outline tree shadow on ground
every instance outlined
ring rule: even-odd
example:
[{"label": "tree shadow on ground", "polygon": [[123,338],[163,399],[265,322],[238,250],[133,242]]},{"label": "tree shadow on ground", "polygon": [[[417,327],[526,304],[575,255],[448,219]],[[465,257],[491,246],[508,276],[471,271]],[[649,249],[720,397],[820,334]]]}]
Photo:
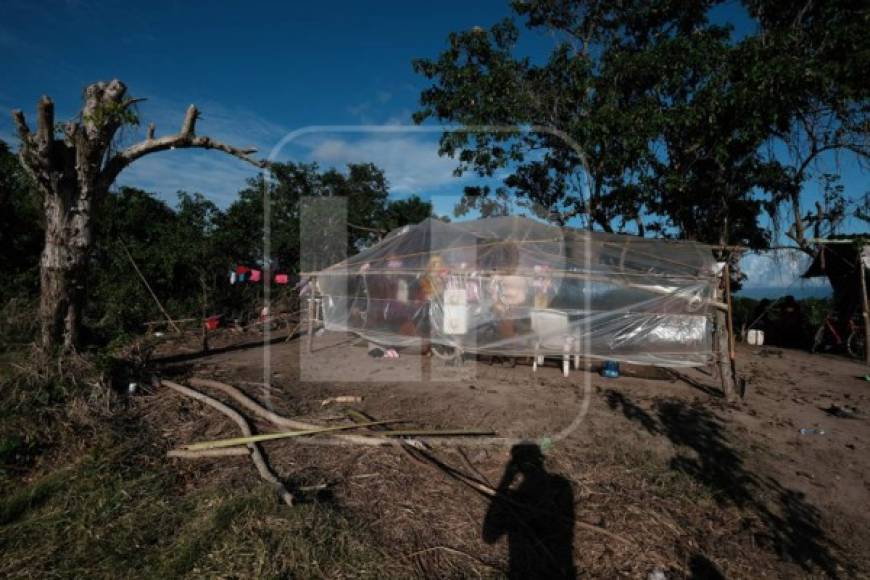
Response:
[{"label": "tree shadow on ground", "polygon": [[775,551],[780,558],[797,563],[807,572],[817,567],[832,577],[837,577],[838,563],[832,551],[838,548],[825,534],[821,526],[819,511],[805,500],[802,493],[785,488],[772,478],[755,474],[748,470],[740,453],[734,445],[720,419],[704,405],[671,400],[660,401],[654,406],[654,415],[640,407],[623,394],[610,389],[605,396],[610,409],[620,410],[626,418],[639,424],[650,433],[665,436],[677,447],[677,454],[671,461],[671,468],[687,474],[710,490],[719,505],[733,505],[755,513],[763,528],[754,534],[754,543]]},{"label": "tree shadow on ground", "polygon": [[608,389],[605,393],[606,401],[611,410],[620,410],[627,419],[637,422],[651,434],[659,434],[659,428],[655,418],[642,408],[627,398],[621,393],[612,389]]},{"label": "tree shadow on ground", "polygon": [[508,578],[527,579],[572,579],[576,577],[573,558],[574,502],[572,487],[567,478],[545,471],[541,449],[536,444],[524,443],[512,447],[511,457],[484,520],[482,537],[486,543],[493,543],[503,536],[507,536],[509,555]]}]

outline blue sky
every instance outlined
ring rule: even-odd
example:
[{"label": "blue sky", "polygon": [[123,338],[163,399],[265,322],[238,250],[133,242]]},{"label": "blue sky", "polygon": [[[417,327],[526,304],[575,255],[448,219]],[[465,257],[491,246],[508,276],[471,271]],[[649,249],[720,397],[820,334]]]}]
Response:
[{"label": "blue sky", "polygon": [[[506,0],[452,1],[425,4],[413,2],[151,2],[143,3],[79,0],[30,2],[5,0],[0,29],[0,139],[15,143],[8,111],[21,107],[29,116],[42,93],[54,97],[59,119],[75,115],[83,86],[95,80],[121,78],[134,95],[149,98],[139,107],[143,122],[156,121],[158,134],[177,131],[187,104],[196,103],[203,114],[198,131],[237,145],[255,145],[265,154],[289,132],[311,125],[408,125],[425,80],[411,71],[412,58],[438,55],[450,31],[490,25],[510,13]],[[448,212],[466,184],[452,177],[453,161],[436,156],[437,133],[405,133],[398,128],[390,133],[315,131],[292,141],[279,157],[339,166],[351,161],[372,161],[385,169],[397,197],[417,193],[433,197],[438,212]],[[179,189],[202,192],[224,207],[255,171],[234,159],[215,153],[172,151],[145,158],[123,173],[119,182],[144,188],[172,201]],[[520,49],[534,55],[543,55],[555,40],[543,33],[525,34]],[[717,11],[738,21],[738,34],[751,25],[734,2]],[[846,164],[847,185],[865,182],[863,173]],[[123,139],[133,142],[141,133],[130,129]]]}]

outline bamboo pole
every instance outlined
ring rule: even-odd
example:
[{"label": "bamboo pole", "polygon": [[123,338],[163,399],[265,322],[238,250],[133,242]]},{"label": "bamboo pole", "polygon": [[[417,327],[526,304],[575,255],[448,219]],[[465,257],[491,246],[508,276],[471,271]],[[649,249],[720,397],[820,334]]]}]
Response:
[{"label": "bamboo pole", "polygon": [[[472,429],[432,430],[420,429],[422,430],[392,430],[380,432],[379,435],[387,437],[425,437],[448,436],[492,436],[496,434],[493,430]],[[358,426],[363,426],[364,424],[359,423]]]},{"label": "bamboo pole", "polygon": [[191,451],[196,451],[232,447],[240,445],[272,440],[306,436],[378,425],[383,425],[392,423],[401,422],[397,420],[387,420],[383,421],[376,421],[365,423],[359,423],[314,429],[254,435],[249,435],[242,437],[201,442],[185,445],[184,449]]},{"label": "bamboo pole", "polygon": [[250,450],[246,447],[227,447],[229,448],[212,449],[196,451],[185,449],[174,449],[167,452],[167,457],[172,458],[194,459],[205,458],[212,458],[234,456],[250,456]]},{"label": "bamboo pole", "polygon": [[167,321],[177,334],[182,334],[180,329],[166,311],[156,294],[153,290],[149,283],[140,270],[123,241],[119,240],[120,245],[125,253],[134,269],[157,305],[161,312],[165,317]]}]

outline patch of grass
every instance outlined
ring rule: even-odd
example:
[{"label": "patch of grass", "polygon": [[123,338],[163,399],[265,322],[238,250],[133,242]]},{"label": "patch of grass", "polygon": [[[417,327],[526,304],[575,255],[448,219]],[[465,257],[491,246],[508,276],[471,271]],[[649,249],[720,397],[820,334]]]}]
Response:
[{"label": "patch of grass", "polygon": [[253,474],[228,487],[207,477],[181,480],[186,466],[168,463],[161,443],[137,416],[114,399],[101,398],[89,381],[71,381],[33,374],[4,383],[0,398],[0,455],[13,469],[0,472],[0,577],[109,578],[240,577],[300,578],[363,578],[380,576],[383,560],[367,532],[333,505],[313,503],[288,508]]},{"label": "patch of grass", "polygon": [[161,578],[194,576],[209,577],[376,577],[381,554],[368,547],[367,534],[329,505],[311,504],[287,508],[265,487],[252,482],[251,487],[229,490],[213,485],[184,494],[167,466],[155,471],[149,465],[137,465],[139,452],[129,449],[100,456],[92,454],[78,465],[53,472],[0,502],[0,575],[7,578],[33,576],[108,578],[131,577]]},{"label": "patch of grass", "polygon": [[369,546],[374,543],[367,531],[330,504],[311,503],[288,508],[256,476],[252,466],[250,476],[228,486],[207,478],[183,479],[184,466],[167,463],[161,443],[133,413],[116,404],[109,413],[95,408],[92,389],[62,383],[39,385],[21,383],[5,387],[0,398],[0,451],[13,463],[35,445],[37,457],[0,476],[0,577],[106,578],[239,577],[304,578],[314,577],[359,578],[381,576],[384,555]]}]

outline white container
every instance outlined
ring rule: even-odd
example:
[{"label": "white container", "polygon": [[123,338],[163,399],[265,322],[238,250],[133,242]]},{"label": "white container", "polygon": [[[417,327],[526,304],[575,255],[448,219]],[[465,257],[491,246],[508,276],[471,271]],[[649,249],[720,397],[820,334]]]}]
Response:
[{"label": "white container", "polygon": [[447,289],[444,293],[444,318],[443,333],[449,335],[459,335],[467,333],[468,329],[468,315],[466,291],[463,287],[459,289]]},{"label": "white container", "polygon": [[756,329],[752,329],[747,332],[747,340],[748,344],[756,346],[760,346],[764,344],[764,332]]}]

